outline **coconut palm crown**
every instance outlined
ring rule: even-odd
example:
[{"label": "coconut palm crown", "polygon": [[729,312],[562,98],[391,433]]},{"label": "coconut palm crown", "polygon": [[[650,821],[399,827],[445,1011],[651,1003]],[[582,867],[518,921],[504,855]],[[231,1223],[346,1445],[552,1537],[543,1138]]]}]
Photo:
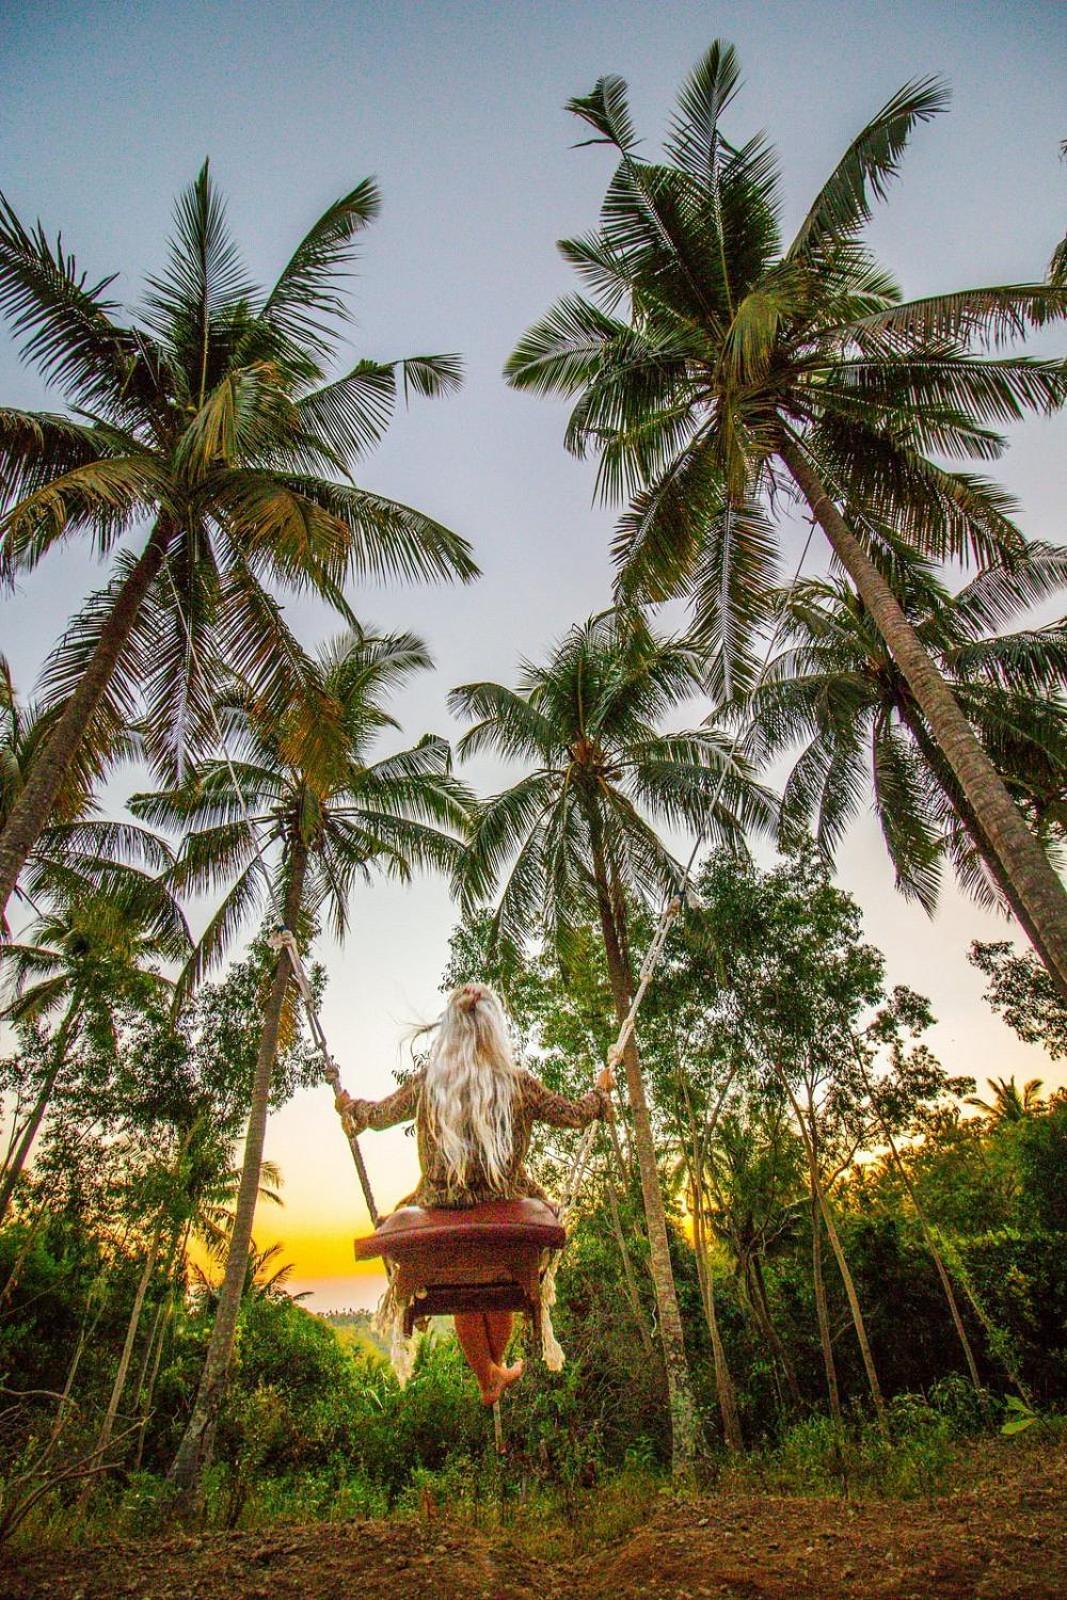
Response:
[{"label": "coconut palm crown", "polygon": [[621,590],[636,599],[690,596],[727,696],[753,682],[751,630],[763,619],[777,552],[772,520],[776,494],[799,500],[822,531],[888,644],[1001,864],[1040,933],[1044,956],[1067,993],[1067,895],[873,559],[888,537],[905,540],[930,559],[1004,557],[1022,548],[1008,496],[983,477],[941,462],[996,459],[1006,444],[1000,429],[1031,412],[1048,414],[1067,400],[1067,365],[1005,350],[1012,338],[1067,314],[1067,288],[1058,283],[1010,284],[908,300],[862,240],[875,201],[884,199],[913,129],[946,108],[946,90],[933,78],[905,85],[856,136],[813,201],[790,244],[783,246],[778,156],[763,136],[732,143],[721,126],[741,81],[733,47],[715,42],[682,87],[660,161],[640,154],[623,80],[609,76],[568,106],[618,158],[595,232],[560,243],[590,293],[565,297],[520,340],[505,369],[513,386],[575,399],[565,439],[574,454],[598,453],[601,494],[629,500],[614,542]]},{"label": "coconut palm crown", "polygon": [[607,888],[619,916],[630,891],[655,900],[682,887],[682,869],[656,831],[662,826],[698,831],[710,842],[742,843],[746,827],[771,828],[776,813],[773,798],[756,783],[725,735],[709,728],[678,732],[662,731],[662,720],[701,690],[701,654],[686,640],[661,640],[642,624],[612,611],[570,628],[543,665],[525,662],[515,689],[491,682],[467,684],[452,691],[451,709],[474,723],[456,746],[461,757],[488,750],[527,767],[523,777],[479,806],[458,883],[468,906],[500,889],[494,924],[498,934],[517,941],[544,926],[565,956],[570,933],[596,910],[597,885]]},{"label": "coconut palm crown", "polygon": [[[763,683],[739,714],[752,719],[751,744],[768,761],[802,744],[785,784],[781,816],[783,843],[813,827],[821,848],[830,855],[870,792],[900,888],[932,913],[946,856],[966,889],[988,907],[1010,890],[900,671],[863,604],[846,581],[831,579],[801,581],[780,593],[779,632],[785,647],[769,662]],[[929,562],[904,546],[895,551],[892,576],[898,598],[1037,836],[1054,852],[1067,834],[1067,621],[999,633],[1035,603],[1048,600],[1067,586],[1067,550],[1035,541],[1007,565],[993,564],[953,594]]]},{"label": "coconut palm crown", "polygon": [[398,727],[385,705],[388,694],[433,661],[422,642],[410,634],[376,636],[357,629],[320,648],[315,662],[337,732],[313,764],[306,760],[299,706],[278,720],[244,684],[233,684],[219,704],[229,751],[199,764],[181,787],[132,797],[130,810],[160,826],[189,829],[169,882],[181,894],[226,892],[197,945],[181,985],[196,981],[219,960],[241,928],[269,913],[281,917],[299,872],[298,917],[284,916],[303,941],[324,914],[339,938],[347,932],[352,888],[378,870],[405,880],[417,866],[454,871],[471,803],[467,789],[452,775],[448,742],[428,734],[409,749],[376,757],[373,748],[383,731]]},{"label": "coconut palm crown", "polygon": [[[465,541],[419,511],[359,487],[352,471],[387,428],[399,392],[438,395],[457,386],[461,369],[454,355],[359,361],[340,377],[329,378],[347,312],[341,287],[359,235],[380,209],[378,188],[366,179],[322,214],[269,289],[253,284],[241,261],[207,164],[180,198],[167,266],[150,282],[143,310],[131,321],[109,294],[113,276],[91,284],[61,243],[25,225],[0,198],[0,302],[27,359],[64,398],[67,414],[0,409],[0,577],[30,571],[52,550],[77,537],[114,563],[109,587],[91,596],[48,661],[42,683],[44,705],[63,707],[34,777],[0,837],[0,903],[2,907],[84,740],[107,742],[142,710],[146,753],[166,782],[215,742],[210,696],[222,668],[237,672],[279,714],[297,698],[306,705],[306,738],[314,743],[326,715],[309,665],[285,625],[273,590],[318,593],[351,621],[343,591],[349,580],[369,577],[470,579],[477,571]],[[143,529],[141,546],[118,543]]]}]

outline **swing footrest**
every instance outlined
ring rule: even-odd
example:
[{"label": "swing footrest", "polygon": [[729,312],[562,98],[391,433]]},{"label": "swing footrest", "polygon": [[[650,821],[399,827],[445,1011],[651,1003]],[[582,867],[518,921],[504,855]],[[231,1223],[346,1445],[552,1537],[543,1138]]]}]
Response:
[{"label": "swing footrest", "polygon": [[432,1286],[414,1296],[410,1308],[412,1320],[441,1315],[453,1315],[457,1313],[502,1311],[525,1312],[530,1311],[530,1298],[523,1285],[513,1281],[502,1281],[497,1283],[475,1284],[441,1284]]}]

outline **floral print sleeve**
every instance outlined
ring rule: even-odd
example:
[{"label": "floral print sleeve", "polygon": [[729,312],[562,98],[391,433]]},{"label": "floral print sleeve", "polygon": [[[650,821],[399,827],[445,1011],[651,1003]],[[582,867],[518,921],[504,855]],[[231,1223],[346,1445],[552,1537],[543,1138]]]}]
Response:
[{"label": "floral print sleeve", "polygon": [[602,1090],[594,1088],[575,1102],[554,1092],[531,1074],[524,1074],[523,1084],[526,1107],[531,1120],[544,1122],[557,1127],[568,1128],[583,1128],[594,1120],[609,1115],[610,1097]]},{"label": "floral print sleeve", "polygon": [[365,1100],[353,1099],[346,1109],[346,1114],[358,1131],[367,1128],[380,1131],[414,1118],[423,1077],[421,1073],[410,1078],[389,1096],[377,1102]]}]

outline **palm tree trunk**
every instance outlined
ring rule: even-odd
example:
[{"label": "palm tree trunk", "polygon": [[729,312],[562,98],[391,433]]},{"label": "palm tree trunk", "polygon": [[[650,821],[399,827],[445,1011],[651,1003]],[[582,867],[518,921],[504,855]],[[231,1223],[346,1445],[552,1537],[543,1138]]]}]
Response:
[{"label": "palm tree trunk", "polygon": [[835,1221],[818,1169],[818,1162],[812,1132],[802,1113],[785,1072],[778,1067],[778,1076],[784,1087],[798,1121],[808,1161],[811,1186],[816,1197],[844,1286],[879,1425],[884,1433],[887,1429],[886,1408],[853,1278],[841,1244]]},{"label": "palm tree trunk", "polygon": [[693,1222],[699,1287],[712,1347],[716,1391],[726,1448],[732,1452],[742,1452],[744,1447],[736,1399],[736,1392],[722,1339],[717,1314],[712,1263],[708,1246],[704,1201],[693,1183]]},{"label": "palm tree trunk", "polygon": [[[202,1470],[209,1462],[217,1419],[224,1396],[234,1349],[238,1316],[246,1278],[254,1215],[259,1192],[270,1088],[283,1009],[291,974],[287,951],[279,949],[264,1013],[239,1187],[224,1276],[202,1376],[191,1414],[168,1478],[183,1497],[196,1490]],[[307,862],[306,849],[298,839],[290,844],[288,865],[289,875],[284,911],[286,926],[297,928]]]},{"label": "palm tree trunk", "polygon": [[36,1101],[13,1154],[0,1182],[0,1223],[5,1216],[19,1178],[23,1170],[45,1114],[57,1081],[66,1061],[67,1049],[73,1029],[79,996],[72,997],[53,1042],[52,1063],[43,1082]]},{"label": "palm tree trunk", "polygon": [[[652,1126],[636,1043],[632,1033],[625,1047],[623,1060],[649,1241],[650,1267],[656,1299],[671,1418],[672,1471],[677,1477],[690,1474],[696,1451],[696,1416],[685,1349],[683,1329],[670,1255],[667,1221],[660,1184]],[[632,977],[623,960],[622,945],[612,912],[609,882],[595,818],[591,823],[598,904],[610,982],[617,1018],[621,1026],[628,1013],[633,993]]]},{"label": "palm tree trunk", "polygon": [[829,1321],[822,1256],[822,1219],[817,1190],[812,1186],[810,1194],[810,1207],[812,1252],[813,1292],[831,1416],[836,1425],[841,1426],[843,1422],[837,1373]]},{"label": "palm tree trunk", "polygon": [[0,835],[0,919],[23,867],[51,816],[56,799],[109,684],[154,580],[160,572],[173,529],[161,519],[156,524],[149,541],[122,586],[82,676],[46,742],[33,763],[26,782]]},{"label": "palm tree trunk", "polygon": [[15,1102],[11,1109],[7,1141],[7,1147],[0,1165],[0,1178],[6,1172],[12,1158],[16,1145],[24,1127],[22,1120],[23,1102],[23,1091],[21,1083],[16,1090]]},{"label": "palm tree trunk", "polygon": [[1067,990],[1067,892],[1042,848],[1030,832],[1004,784],[888,584],[849,527],[801,450],[791,441],[780,442],[779,453],[896,660],[933,735],[1040,940],[1058,983]]},{"label": "palm tree trunk", "polygon": [[927,763],[957,814],[1018,922],[1028,937],[1038,956],[1063,995],[1067,1000],[1067,985],[1060,981],[1052,956],[1042,943],[1040,932],[1004,870],[998,857],[943,754],[913,706],[905,701],[899,705],[900,714]]}]

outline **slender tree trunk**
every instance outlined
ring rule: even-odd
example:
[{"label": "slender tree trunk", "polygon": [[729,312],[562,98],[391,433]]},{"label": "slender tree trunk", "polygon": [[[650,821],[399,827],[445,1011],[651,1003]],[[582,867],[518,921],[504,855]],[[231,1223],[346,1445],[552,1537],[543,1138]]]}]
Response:
[{"label": "slender tree trunk", "polygon": [[776,1327],[771,1311],[761,1263],[758,1252],[753,1254],[748,1268],[752,1289],[750,1299],[757,1320],[765,1337],[782,1368],[793,1405],[798,1412],[803,1409],[803,1401],[795,1368],[784,1342]]},{"label": "slender tree trunk", "polygon": [[780,455],[850,577],[908,683],[923,716],[1005,873],[1039,938],[1041,950],[1060,986],[1067,989],[1067,892],[1038,841],[1033,837],[1008,791],[885,579],[846,523],[804,453],[793,441],[785,440],[778,446]]},{"label": "slender tree trunk", "polygon": [[[182,1496],[196,1490],[203,1469],[209,1462],[218,1415],[225,1393],[236,1337],[237,1320],[245,1284],[254,1216],[260,1184],[270,1088],[285,997],[291,973],[287,952],[282,948],[277,954],[273,979],[265,1007],[239,1187],[224,1276],[204,1367],[192,1412],[168,1477]],[[284,912],[286,925],[296,930],[307,861],[304,844],[296,840],[290,845],[289,878]]]},{"label": "slender tree trunk", "polygon": [[[164,1274],[168,1289],[157,1310],[137,1384],[137,1401],[140,1411],[140,1420],[134,1466],[136,1471],[141,1466],[154,1391],[161,1365],[168,1329],[171,1325],[180,1295],[179,1285],[174,1282],[174,1265],[179,1252],[187,1246],[190,1229],[188,1222],[174,1237]],[[184,1288],[184,1275],[180,1284]]]},{"label": "slender tree trunk", "polygon": [[927,763],[960,819],[1004,898],[1053,980],[1067,1000],[1067,985],[1061,981],[1051,954],[1043,945],[1040,932],[1004,870],[998,857],[944,756],[913,705],[906,703],[900,706],[900,713]]},{"label": "slender tree trunk", "polygon": [[778,1074],[797,1117],[808,1161],[811,1185],[821,1213],[846,1293],[855,1331],[880,1427],[885,1432],[887,1425],[885,1403],[873,1358],[855,1285],[840,1239],[833,1214],[818,1169],[818,1161],[812,1134],[785,1074],[779,1067]]},{"label": "slender tree trunk", "polygon": [[606,1184],[611,1225],[620,1257],[626,1296],[641,1343],[645,1358],[651,1358],[653,1351],[651,1334],[641,1301],[632,1260],[623,1229],[613,1177],[608,1173]]},{"label": "slender tree trunk", "polygon": [[167,1332],[175,1309],[175,1297],[172,1291],[157,1310],[145,1355],[152,1359],[139,1384],[139,1403],[140,1417],[134,1465],[134,1470],[139,1470],[142,1464],[148,1424],[151,1416],[154,1389],[158,1378]]},{"label": "slender tree trunk", "polygon": [[52,1062],[43,1082],[39,1094],[0,1183],[0,1223],[4,1219],[14,1192],[44,1117],[57,1081],[66,1061],[67,1050],[74,1024],[78,997],[73,996],[52,1045]]},{"label": "slender tree trunk", "polygon": [[99,1323],[106,1305],[106,1293],[101,1289],[94,1314],[92,1312],[95,1284],[90,1289],[73,1354],[69,1363],[63,1389],[59,1399],[50,1437],[54,1443],[62,1431],[78,1371],[87,1343]]},{"label": "slender tree trunk", "polygon": [[954,1271],[967,1299],[987,1336],[989,1347],[999,1359],[1007,1375],[1027,1405],[1033,1405],[1032,1396],[1010,1352],[1007,1335],[995,1323],[971,1284],[968,1273],[951,1241],[944,1241],[946,1251],[954,1260]]},{"label": "slender tree trunk", "polygon": [[7,1145],[0,1168],[0,1178],[6,1173],[14,1152],[16,1144],[22,1133],[24,1126],[21,1120],[23,1108],[23,1096],[21,1083],[16,1090],[14,1106],[11,1111]]},{"label": "slender tree trunk", "polygon": [[[755,1322],[757,1332],[767,1346],[772,1346],[763,1321],[762,1309],[758,1305],[752,1277],[750,1264],[746,1261],[739,1266],[739,1281],[743,1306],[748,1316]],[[780,1420],[795,1414],[795,1406],[789,1404],[784,1391],[778,1361],[772,1360],[770,1365]]]},{"label": "slender tree trunk", "polygon": [[[140,1410],[150,1367],[153,1363],[157,1340],[164,1317],[171,1302],[173,1273],[181,1234],[180,1227],[173,1234],[161,1275],[165,1290],[156,1309],[145,1345],[134,1388],[133,1409]],[[143,1427],[140,1433],[143,1439]]]},{"label": "slender tree trunk", "polygon": [[[152,1236],[131,1312],[125,1341],[97,1448],[101,1449],[109,1443],[115,1420],[124,1390],[145,1300],[157,1262],[166,1219],[166,1210],[164,1206],[160,1211]],[[178,1181],[196,1126],[195,1120],[187,1129],[179,1142],[171,1171],[172,1179]],[[155,1333],[154,1322],[146,1347],[134,1393],[133,1410],[136,1411]],[[164,1281],[168,1282],[177,1249],[179,1234],[174,1232],[163,1273]]]},{"label": "slender tree trunk", "polygon": [[[673,1474],[685,1476],[691,1471],[696,1451],[696,1416],[684,1342],[684,1337],[670,1254],[668,1228],[660,1184],[650,1113],[635,1039],[631,1034],[623,1058],[649,1243],[651,1273],[656,1298],[671,1418]],[[632,978],[623,960],[622,946],[611,908],[609,883],[595,820],[590,825],[596,864],[596,889],[609,976],[617,1018],[620,1025],[628,1013],[632,996]]]},{"label": "slender tree trunk", "polygon": [[173,529],[160,519],[154,529],[145,548],[120,589],[84,673],[29,772],[24,788],[12,808],[0,838],[0,919],[26,861],[50,819],[60,790],[102,699],[109,686],[151,586],[160,572]]},{"label": "slender tree trunk", "polygon": [[693,1182],[693,1219],[699,1287],[712,1347],[716,1391],[726,1448],[732,1452],[742,1452],[744,1447],[734,1385],[718,1322],[713,1273],[708,1244],[704,1203]]},{"label": "slender tree trunk", "polygon": [[145,1299],[157,1261],[165,1217],[161,1213],[154,1228],[131,1310],[124,1342],[104,1419],[96,1445],[98,1451],[104,1450],[110,1442],[115,1421],[124,1391],[142,1314]]},{"label": "slender tree trunk", "polygon": [[4,1310],[13,1296],[21,1278],[22,1271],[32,1249],[43,1229],[49,1209],[44,1203],[38,1205],[15,1259],[8,1277],[0,1291],[0,1313]]},{"label": "slender tree trunk", "polygon": [[831,1417],[839,1427],[843,1422],[836,1366],[829,1321],[822,1256],[822,1220],[818,1194],[812,1184],[810,1194],[813,1288],[820,1342],[824,1366]]},{"label": "slender tree trunk", "polygon": [[896,1141],[879,1105],[863,1061],[857,1048],[856,1056],[865,1088],[890,1150],[893,1162],[913,1207],[927,1246],[940,1280],[974,1388],[980,1395],[984,1394],[973,1350],[964,1326],[952,1283],[910,1176],[900,1154]]}]

